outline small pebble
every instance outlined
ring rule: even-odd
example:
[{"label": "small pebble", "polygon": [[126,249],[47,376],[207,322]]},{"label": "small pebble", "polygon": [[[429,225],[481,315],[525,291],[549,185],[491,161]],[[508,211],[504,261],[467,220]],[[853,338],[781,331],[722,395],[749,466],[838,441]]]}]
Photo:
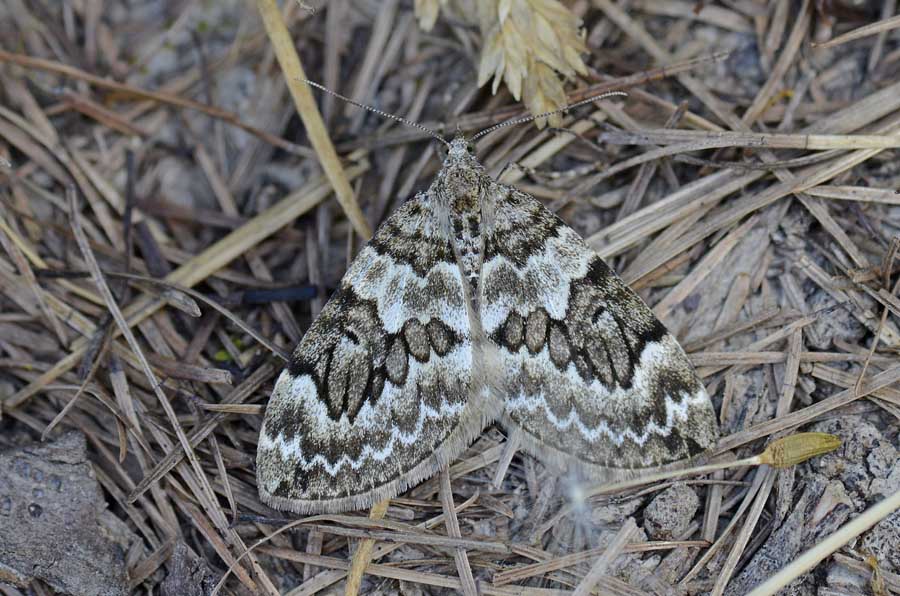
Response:
[{"label": "small pebble", "polygon": [[37,518],[42,515],[43,511],[42,507],[35,503],[30,503],[28,507],[28,511],[32,518]]},{"label": "small pebble", "polygon": [[657,495],[644,510],[644,529],[651,538],[661,540],[670,540],[677,539],[689,526],[700,505],[699,498],[693,489],[683,484],[676,484]]}]

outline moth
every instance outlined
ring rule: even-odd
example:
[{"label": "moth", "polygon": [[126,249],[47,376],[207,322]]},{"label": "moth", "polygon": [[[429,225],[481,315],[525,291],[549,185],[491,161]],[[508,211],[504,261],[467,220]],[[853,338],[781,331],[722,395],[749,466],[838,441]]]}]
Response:
[{"label": "moth", "polygon": [[647,306],[573,230],[532,196],[489,177],[476,157],[472,143],[461,135],[448,142],[429,130],[449,148],[442,166],[429,188],[413,197],[387,218],[352,263],[335,292],[293,352],[288,366],[277,379],[258,439],[257,475],[260,498],[268,505],[302,514],[356,510],[395,496],[446,467],[491,424],[496,422],[529,453],[551,466],[573,468],[597,480],[617,480],[678,466],[710,449],[719,433],[711,401],[681,347]]}]

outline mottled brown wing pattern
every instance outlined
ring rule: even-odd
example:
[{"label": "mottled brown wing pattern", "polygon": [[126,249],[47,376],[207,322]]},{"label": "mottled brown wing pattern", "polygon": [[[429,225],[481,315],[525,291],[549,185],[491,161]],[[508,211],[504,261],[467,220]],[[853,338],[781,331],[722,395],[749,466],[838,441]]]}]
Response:
[{"label": "mottled brown wing pattern", "polygon": [[258,479],[261,498],[272,506],[302,513],[339,511],[362,508],[397,494],[448,464],[483,428],[492,416],[480,407],[472,374],[472,345],[469,330],[469,315],[459,267],[454,260],[440,206],[419,197],[406,203],[381,226],[373,239],[354,261],[337,290],[294,351],[289,367],[280,375],[267,409],[258,449]]},{"label": "mottled brown wing pattern", "polygon": [[646,305],[569,227],[529,195],[498,184],[491,194],[491,226],[486,228],[480,299],[481,322],[493,350],[498,372],[494,392],[505,402],[501,423],[520,436],[526,449],[553,464],[572,464],[596,476],[607,478],[633,476],[633,471],[653,469],[703,453],[717,438],[717,426],[709,398],[682,349]]},{"label": "mottled brown wing pattern", "polygon": [[680,346],[645,305],[573,231],[532,197],[489,179],[462,136],[449,143],[448,156],[430,188],[397,210],[379,229],[348,270],[337,291],[297,347],[289,365],[277,381],[260,434],[257,475],[261,499],[275,507],[303,513],[356,510],[395,495],[447,465],[495,418],[531,453],[552,464],[573,465],[599,478],[614,478],[662,468],[702,453],[714,443],[718,431],[710,400]]}]

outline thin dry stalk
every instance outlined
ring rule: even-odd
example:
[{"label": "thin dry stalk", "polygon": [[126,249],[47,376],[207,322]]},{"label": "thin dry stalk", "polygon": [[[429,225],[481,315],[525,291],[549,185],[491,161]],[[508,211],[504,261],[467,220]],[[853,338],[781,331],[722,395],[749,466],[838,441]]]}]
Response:
[{"label": "thin dry stalk", "polygon": [[900,15],[885,19],[858,28],[846,33],[826,42],[812,44],[814,48],[821,49],[830,48],[852,41],[873,35],[877,35],[891,30],[900,27]]},{"label": "thin dry stalk", "polygon": [[85,81],[94,86],[111,90],[130,96],[156,101],[202,112],[237,126],[282,149],[302,155],[309,150],[298,146],[246,124],[235,114],[174,95],[168,93],[149,91],[95,76],[72,66],[49,60],[17,54],[0,49],[0,61],[8,62],[32,69],[42,70]]},{"label": "thin dry stalk", "polygon": [[[162,391],[153,371],[105,280],[81,225],[77,197],[77,193],[74,188],[68,187],[69,212],[72,218],[72,229],[77,243],[99,292],[105,301],[110,313],[140,364],[169,421],[188,460],[198,478],[205,479],[205,474],[198,458],[180,424],[176,414],[166,395]],[[239,575],[248,588],[276,594],[277,590],[255,558],[251,557],[250,561],[254,573],[261,581],[261,585],[252,580],[242,569]],[[198,510],[191,515],[198,523],[202,521]],[[213,491],[206,486],[209,495]]]},{"label": "thin dry stalk", "polygon": [[[230,234],[226,236],[186,262],[167,276],[165,281],[188,287],[196,284],[250,248],[276,232],[323,200],[331,190],[318,179],[304,189],[292,193]],[[6,400],[8,407],[18,407],[43,387],[74,367],[83,355],[88,342],[78,338],[70,347],[71,352],[54,366]],[[151,315],[164,304],[151,298],[139,298],[122,312],[128,316],[131,326],[138,323]],[[364,164],[348,169],[348,176],[355,178],[368,167]]]},{"label": "thin dry stalk", "polygon": [[357,202],[348,177],[341,164],[321,117],[311,91],[306,83],[307,78],[279,8],[275,0],[257,0],[257,6],[271,41],[298,113],[302,120],[311,143],[319,158],[323,169],[334,189],[337,199],[357,233],[365,240],[371,238],[372,232]]},{"label": "thin dry stalk", "polygon": [[[445,468],[440,471],[440,499],[442,504],[447,532],[451,538],[461,538],[459,525],[456,515],[453,500],[449,469]],[[462,588],[464,596],[477,596],[478,592],[466,552],[464,548],[460,546],[454,549],[454,557]]]},{"label": "thin dry stalk", "polygon": [[[366,538],[359,543],[354,553],[348,573],[344,592],[346,596],[355,596],[359,593],[362,577],[371,560],[371,556],[375,545],[375,540],[370,538]],[[387,511],[391,499],[386,499],[372,506],[369,513],[369,519],[376,520],[382,519]]]},{"label": "thin dry stalk", "polygon": [[891,495],[862,513],[823,540],[820,541],[770,578],[754,589],[748,596],[767,596],[776,593],[793,580],[814,567],[825,558],[900,508],[900,489]]},{"label": "thin dry stalk", "polygon": [[594,561],[588,572],[573,592],[573,596],[588,596],[602,577],[607,574],[607,570],[613,562],[623,551],[625,547],[637,532],[638,528],[634,518],[628,518],[612,540],[605,551]]}]

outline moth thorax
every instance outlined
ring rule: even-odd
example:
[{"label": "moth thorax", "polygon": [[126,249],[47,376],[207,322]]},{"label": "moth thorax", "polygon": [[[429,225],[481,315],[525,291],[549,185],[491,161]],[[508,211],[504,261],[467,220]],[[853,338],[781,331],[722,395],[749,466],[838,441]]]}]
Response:
[{"label": "moth thorax", "polygon": [[476,190],[472,188],[470,193],[450,195],[450,219],[454,247],[462,273],[474,295],[479,280],[482,255],[481,217],[480,198]]},{"label": "moth thorax", "polygon": [[482,187],[482,176],[478,170],[473,167],[469,167],[465,162],[445,169],[445,174],[443,178],[442,191],[449,200],[451,211],[456,213],[475,212],[480,212],[480,202]]}]

